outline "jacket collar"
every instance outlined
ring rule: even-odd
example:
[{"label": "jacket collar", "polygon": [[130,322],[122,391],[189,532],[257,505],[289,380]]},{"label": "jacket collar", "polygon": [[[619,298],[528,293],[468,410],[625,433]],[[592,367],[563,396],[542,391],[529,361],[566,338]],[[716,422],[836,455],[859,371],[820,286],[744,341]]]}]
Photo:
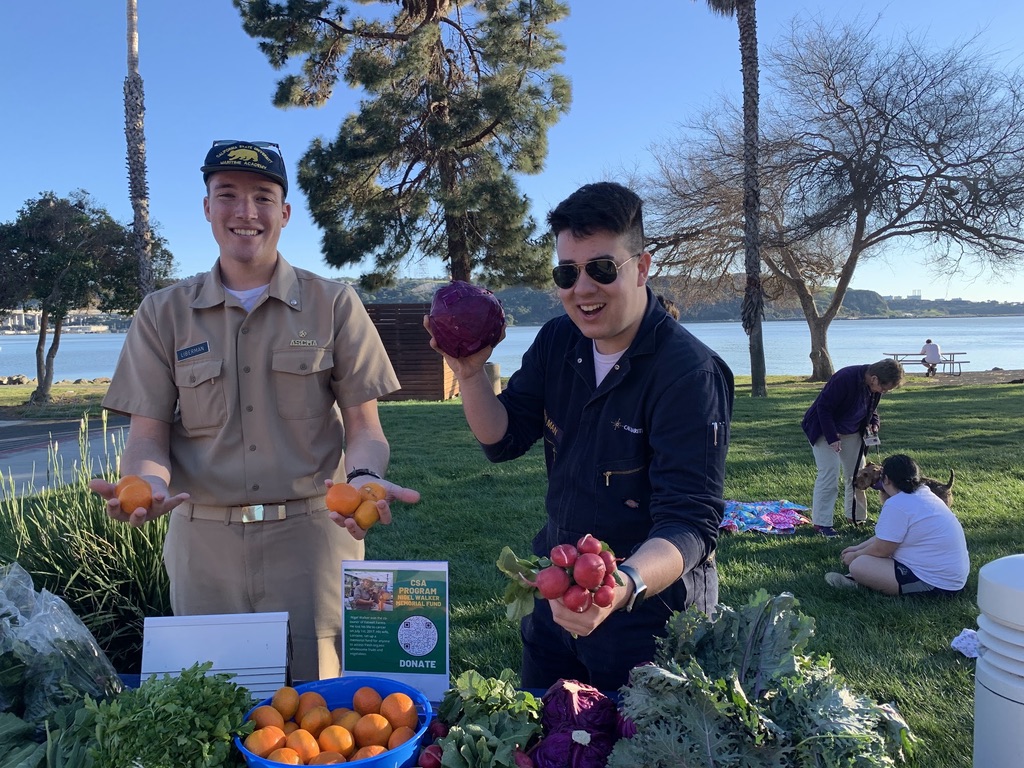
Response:
[{"label": "jacket collar", "polygon": [[[656,335],[654,331],[658,324],[668,317],[667,313],[655,297],[651,288],[646,286],[647,304],[643,318],[635,336],[619,360],[619,364],[623,371],[628,369],[628,360],[636,355],[653,354],[656,350]],[[575,360],[592,361],[593,357],[594,341],[584,335],[576,328],[581,337],[571,352]],[[592,363],[587,363],[585,367],[592,369]]]}]

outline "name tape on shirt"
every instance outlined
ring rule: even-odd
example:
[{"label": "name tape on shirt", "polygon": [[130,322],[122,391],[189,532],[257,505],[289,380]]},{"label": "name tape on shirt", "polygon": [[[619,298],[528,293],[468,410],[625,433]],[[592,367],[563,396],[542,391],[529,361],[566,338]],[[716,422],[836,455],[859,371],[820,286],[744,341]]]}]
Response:
[{"label": "name tape on shirt", "polygon": [[176,351],[176,357],[179,362],[184,361],[190,358],[209,352],[209,341],[204,341],[204,342],[180,349]]}]

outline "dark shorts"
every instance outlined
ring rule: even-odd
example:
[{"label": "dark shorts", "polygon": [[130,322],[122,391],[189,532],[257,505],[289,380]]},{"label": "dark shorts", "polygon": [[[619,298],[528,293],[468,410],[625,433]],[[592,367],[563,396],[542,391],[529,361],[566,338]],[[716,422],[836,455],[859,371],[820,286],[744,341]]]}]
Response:
[{"label": "dark shorts", "polygon": [[963,589],[955,590],[948,590],[935,587],[923,581],[908,567],[898,561],[894,560],[894,569],[896,581],[899,585],[899,595],[918,595],[951,596],[958,594]]}]

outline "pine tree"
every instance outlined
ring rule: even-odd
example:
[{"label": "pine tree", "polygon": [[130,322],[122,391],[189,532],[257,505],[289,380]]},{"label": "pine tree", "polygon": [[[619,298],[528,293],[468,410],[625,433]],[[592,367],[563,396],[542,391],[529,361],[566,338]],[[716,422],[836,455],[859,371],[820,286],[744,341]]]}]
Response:
[{"label": "pine tree", "polygon": [[362,278],[366,287],[390,284],[405,258],[438,257],[447,263],[452,279],[470,280],[474,276],[493,286],[522,282],[540,285],[549,280],[551,241],[537,234],[528,199],[519,191],[514,174],[540,172],[547,152],[547,130],[569,108],[570,82],[556,71],[564,48],[550,26],[569,13],[566,5],[555,0],[473,0],[403,0],[396,2],[363,3],[363,17],[348,16],[341,2],[308,0],[277,4],[261,0],[235,0],[246,32],[255,38],[273,66],[283,68],[290,58],[303,58],[301,73],[280,79],[274,101],[276,106],[320,106],[328,101],[339,80],[366,92],[359,111],[345,119],[333,141],[315,140],[299,163],[298,184],[307,196],[313,219],[322,230],[325,261],[338,268],[374,259],[374,270]]}]

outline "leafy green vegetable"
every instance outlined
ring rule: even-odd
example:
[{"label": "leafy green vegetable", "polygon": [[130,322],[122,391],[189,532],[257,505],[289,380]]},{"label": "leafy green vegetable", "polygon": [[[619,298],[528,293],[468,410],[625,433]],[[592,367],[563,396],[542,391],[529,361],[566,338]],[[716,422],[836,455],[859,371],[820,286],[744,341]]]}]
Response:
[{"label": "leafy green vegetable", "polygon": [[527,558],[520,558],[506,545],[500,552],[496,566],[511,579],[505,589],[504,599],[508,618],[514,622],[533,612],[534,600],[537,591],[532,584],[540,570],[551,564],[548,558],[539,558],[532,554]]},{"label": "leafy green vegetable", "polygon": [[811,765],[822,768],[894,766],[912,752],[914,741],[908,726],[892,705],[879,705],[850,691],[831,665],[830,657],[813,658],[803,653],[813,632],[813,619],[799,614],[795,598],[786,592],[772,599],[762,589],[740,610],[720,605],[711,619],[694,609],[672,615],[652,664],[632,669],[629,685],[622,689],[621,711],[636,724],[635,736],[617,741],[608,762],[609,768],[626,768],[642,764],[651,768],[697,765],[794,768]]},{"label": "leafy green vegetable", "polygon": [[46,768],[92,768],[94,763],[92,752],[97,746],[95,735],[95,714],[87,708],[84,701],[66,705],[56,710],[46,722]]},{"label": "leafy green vegetable", "polygon": [[87,708],[95,715],[98,746],[95,752],[95,768],[125,768],[136,763],[149,767],[211,768],[244,764],[243,758],[231,743],[235,735],[243,736],[252,731],[253,725],[244,719],[253,702],[250,692],[230,681],[231,674],[206,675],[213,665],[209,662],[184,669],[178,677],[165,676],[147,678],[136,690],[128,690],[106,703],[86,699]]},{"label": "leafy green vegetable", "polygon": [[436,741],[443,749],[442,765],[449,768],[515,768],[514,752],[517,746],[525,750],[541,732],[540,719],[541,702],[534,694],[515,688],[513,671],[505,668],[497,678],[488,678],[473,670],[462,673],[442,699],[438,709],[438,718],[450,727],[448,735]]},{"label": "leafy green vegetable", "polygon": [[35,739],[36,727],[11,713],[0,713],[0,768],[45,768],[45,745],[38,743]]}]

